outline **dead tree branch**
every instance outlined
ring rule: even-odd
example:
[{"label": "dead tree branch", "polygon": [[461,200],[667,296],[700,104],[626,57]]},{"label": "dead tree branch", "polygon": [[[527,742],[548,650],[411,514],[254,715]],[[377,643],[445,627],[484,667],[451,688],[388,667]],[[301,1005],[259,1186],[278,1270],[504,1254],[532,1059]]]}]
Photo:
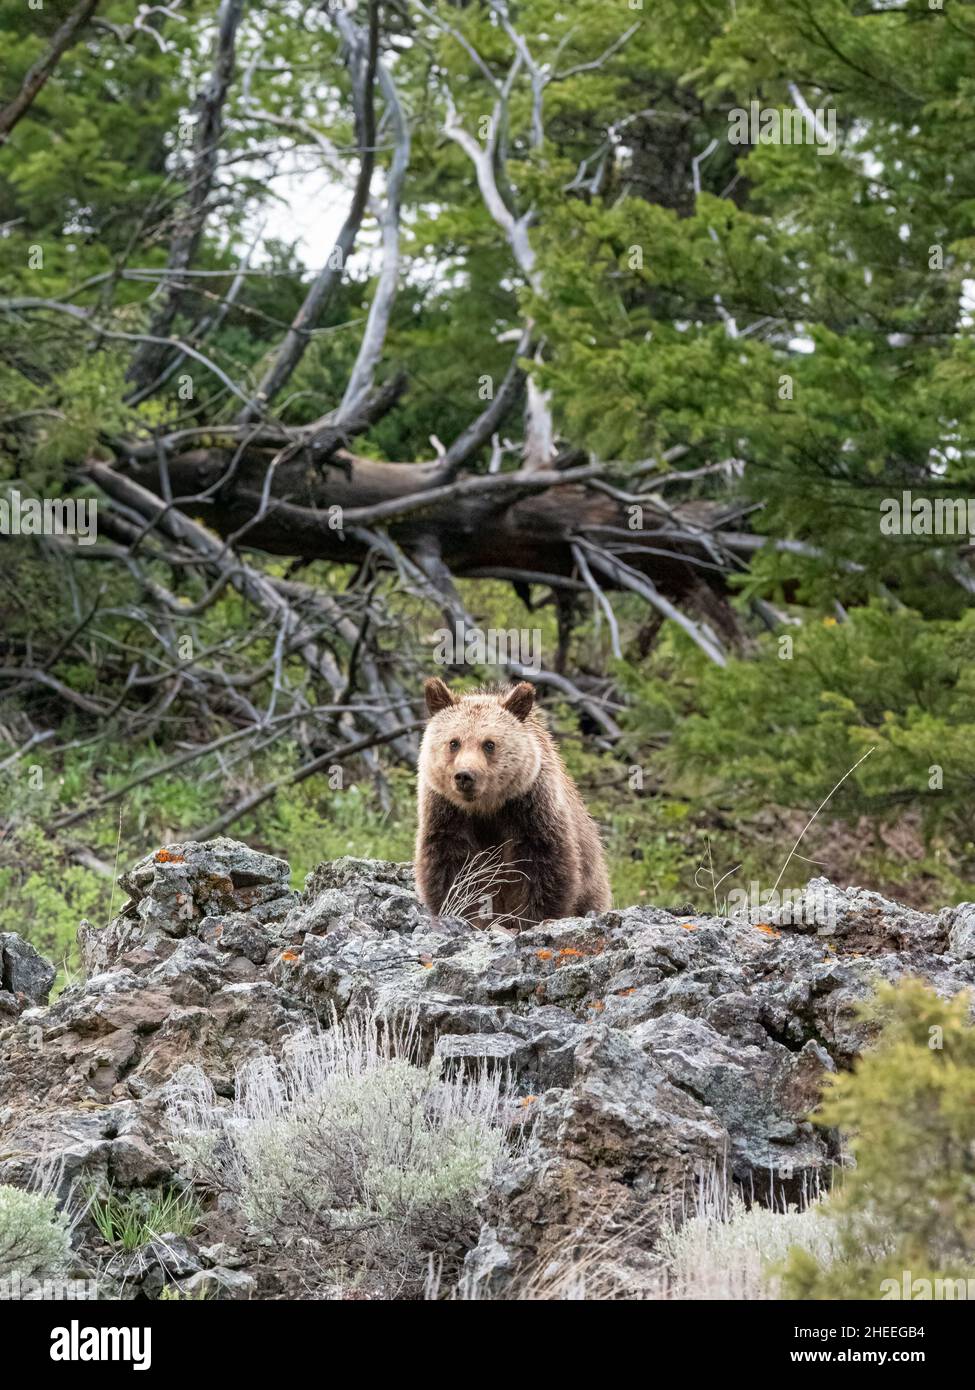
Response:
[{"label": "dead tree branch", "polygon": [[6,143],[11,131],[27,112],[67,49],[80,37],[80,32],[98,7],[100,0],[80,0],[80,2],[56,31],[46,52],[29,70],[23,79],[19,93],[0,112],[0,146]]},{"label": "dead tree branch", "polygon": [[236,34],[243,14],[244,0],[221,0],[217,21],[211,71],[198,97],[193,152],[185,209],[180,212],[170,248],[167,269],[170,273],[160,307],[153,317],[147,338],[134,355],[127,375],[137,394],[156,380],[163,368],[169,350],[158,340],[167,338],[182,305],[186,287],[181,275],[191,266],[202,235],[218,168],[218,159],[224,124],[224,110],[234,71]]},{"label": "dead tree branch", "polygon": [[271,360],[254,393],[238,416],[238,423],[247,423],[263,415],[266,409],[278,396],[300,362],[308,346],[310,330],[315,327],[337,288],[353,248],[366,210],[375,162],[375,124],[374,93],[378,54],[378,0],[369,0],[368,28],[365,34],[358,26],[350,25],[347,43],[347,65],[351,81],[359,160],[359,172],[350,208],[327,262],[313,282],[285,337]]}]

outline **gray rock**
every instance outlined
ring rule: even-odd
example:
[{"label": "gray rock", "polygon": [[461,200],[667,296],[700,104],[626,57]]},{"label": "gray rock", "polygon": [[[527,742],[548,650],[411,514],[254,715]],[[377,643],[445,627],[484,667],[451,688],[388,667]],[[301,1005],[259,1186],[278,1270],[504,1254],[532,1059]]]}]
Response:
[{"label": "gray rock", "polygon": [[166,1285],[190,1278],[201,1271],[201,1260],[198,1246],[192,1239],[173,1233],[162,1233],[129,1255],[113,1257],[107,1270],[111,1278],[119,1283],[122,1290],[132,1296],[134,1285],[142,1296],[157,1299]]},{"label": "gray rock", "polygon": [[15,933],[5,932],[0,934],[0,988],[18,1003],[46,1004],[57,973],[55,967],[36,951],[34,947]]},{"label": "gray rock", "polygon": [[951,954],[961,960],[968,961],[975,960],[975,903],[962,903],[951,909],[945,914],[948,919],[948,948]]},{"label": "gray rock", "polygon": [[763,914],[763,920],[774,926],[782,926],[815,933],[821,937],[843,940],[848,949],[866,952],[921,947],[931,950],[943,949],[945,944],[945,926],[940,917],[897,904],[870,890],[855,887],[842,890],[821,877],[812,879],[790,902]]},{"label": "gray rock", "polygon": [[477,1246],[469,1252],[465,1260],[464,1273],[464,1294],[471,1299],[482,1299],[491,1295],[501,1293],[513,1269],[512,1255],[500,1242],[497,1231],[489,1225],[484,1225],[481,1230]]},{"label": "gray rock", "polygon": [[238,1251],[224,1242],[219,1242],[211,1246],[201,1248],[200,1255],[207,1267],[221,1266],[227,1269],[234,1269],[240,1267],[245,1261]]},{"label": "gray rock", "polygon": [[187,1299],[210,1298],[236,1300],[248,1300],[254,1296],[257,1285],[256,1279],[244,1271],[218,1266],[197,1272],[179,1285],[181,1291]]}]

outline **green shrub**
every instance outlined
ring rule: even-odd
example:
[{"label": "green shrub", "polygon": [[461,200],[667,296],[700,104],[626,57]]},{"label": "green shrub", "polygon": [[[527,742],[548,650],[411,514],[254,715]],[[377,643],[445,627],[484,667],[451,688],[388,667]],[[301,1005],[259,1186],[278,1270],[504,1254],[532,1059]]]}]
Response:
[{"label": "green shrub", "polygon": [[456,1263],[476,1240],[479,1226],[475,1203],[508,1150],[502,1113],[507,1094],[504,1078],[483,1072],[441,1076],[439,1061],[421,1062],[414,1026],[391,1030],[373,1014],[337,1021],[322,1034],[301,1033],[292,1039],[281,1062],[258,1056],[239,1068],[234,1102],[223,1105],[200,1069],[183,1068],[168,1111],[174,1145],[193,1179],[224,1195],[237,1207],[241,1221],[264,1235],[278,1248],[291,1247],[309,1259],[304,1276],[347,1286],[368,1278],[400,1294],[417,1296],[425,1284],[430,1258]]},{"label": "green shrub", "polygon": [[[36,825],[28,823],[17,828],[0,849],[0,931],[17,932],[69,974],[77,965],[77,927],[83,917],[102,925],[107,921],[113,883],[105,876],[68,860],[63,846]],[[65,982],[62,976],[57,989]]]},{"label": "green shrub", "polygon": [[697,790],[733,800],[736,816],[770,803],[813,809],[868,750],[873,752],[830,801],[831,814],[901,819],[909,806],[919,814],[929,834],[944,833],[975,874],[975,817],[970,790],[975,768],[975,611],[955,621],[926,621],[915,612],[875,605],[851,611],[844,623],[830,618],[783,632],[791,647],[781,647],[779,637],[764,639],[753,659],[733,661],[726,671],[701,665],[696,677],[688,663],[685,682],[671,683],[665,708],[658,682],[639,692],[632,724],[647,716],[674,729],[666,760],[671,775],[690,774]]},{"label": "green shrub", "polygon": [[71,1259],[70,1226],[67,1214],[58,1211],[55,1197],[48,1194],[28,1192],[8,1185],[0,1185],[0,1278],[7,1279],[18,1275],[21,1279],[57,1277],[66,1273]]},{"label": "green shrub", "polygon": [[905,1274],[921,1280],[968,1278],[975,1269],[975,1030],[970,1026],[967,995],[945,1001],[919,982],[882,987],[867,1013],[883,1022],[876,1046],[864,1053],[853,1072],[829,1077],[824,1101],[815,1119],[821,1125],[838,1127],[847,1137],[856,1163],[822,1207],[835,1225],[840,1240],[836,1257],[827,1269],[808,1251],[792,1251],[784,1272],[783,1291],[787,1297],[802,1299],[876,1299],[899,1296]]}]

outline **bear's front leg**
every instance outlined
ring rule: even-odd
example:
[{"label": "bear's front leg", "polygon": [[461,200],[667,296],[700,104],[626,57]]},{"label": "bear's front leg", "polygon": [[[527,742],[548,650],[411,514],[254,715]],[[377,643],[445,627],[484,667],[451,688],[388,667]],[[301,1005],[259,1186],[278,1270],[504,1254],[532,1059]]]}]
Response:
[{"label": "bear's front leg", "polygon": [[417,857],[417,885],[419,897],[435,916],[442,916],[442,910],[453,886],[468,862],[469,855],[464,847],[458,847],[456,840],[447,835],[440,833],[425,836],[419,849]]},{"label": "bear's front leg", "polygon": [[469,861],[471,851],[468,828],[464,815],[438,796],[431,795],[428,804],[423,807],[416,845],[415,868],[418,897],[435,916],[440,916],[445,902],[453,886]]},{"label": "bear's front leg", "polygon": [[527,928],[547,919],[557,919],[568,915],[570,908],[570,886],[566,869],[564,848],[560,839],[539,836],[537,829],[533,836],[515,841],[514,860],[526,875],[525,891],[517,915],[521,928]]}]

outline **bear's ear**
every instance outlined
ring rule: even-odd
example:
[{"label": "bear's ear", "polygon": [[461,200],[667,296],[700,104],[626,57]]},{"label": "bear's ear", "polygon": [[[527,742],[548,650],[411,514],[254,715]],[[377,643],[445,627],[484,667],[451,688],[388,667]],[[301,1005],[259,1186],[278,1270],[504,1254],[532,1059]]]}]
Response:
[{"label": "bear's ear", "polygon": [[521,682],[514,687],[503,700],[502,707],[520,721],[524,721],[530,713],[534,702],[535,692],[534,686],[527,682]]},{"label": "bear's ear", "polygon": [[424,685],[424,692],[426,705],[428,713],[432,716],[444,709],[453,705],[457,702],[442,679],[438,678],[429,678]]}]

